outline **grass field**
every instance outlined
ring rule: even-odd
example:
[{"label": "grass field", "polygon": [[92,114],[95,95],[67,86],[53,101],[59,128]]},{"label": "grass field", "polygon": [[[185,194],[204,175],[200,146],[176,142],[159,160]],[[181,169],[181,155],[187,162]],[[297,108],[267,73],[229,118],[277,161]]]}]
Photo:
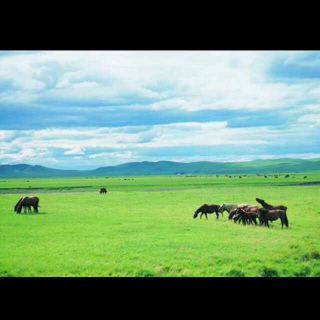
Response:
[{"label": "grass field", "polygon": [[[230,178],[224,175],[214,176],[167,176],[92,178],[0,179],[0,275],[4,277],[17,276],[23,277],[34,276],[180,276],[230,276],[234,277],[241,276],[320,276],[320,186],[312,183],[320,181],[320,174],[300,174],[295,174],[286,179],[284,174],[278,178],[253,175],[240,178],[234,175]],[[216,203],[231,202],[256,204],[255,197],[262,198],[272,204],[285,204],[288,208],[289,229],[281,229],[280,220],[270,223],[270,229],[259,226],[244,226],[228,221],[226,212],[218,221],[213,214],[207,219],[193,219],[193,212],[204,203]],[[25,194],[34,194],[40,198],[39,214],[14,214],[13,205]],[[108,195],[100,195],[97,190],[104,185],[108,191]],[[310,185],[298,185],[301,183],[310,183]]]}]

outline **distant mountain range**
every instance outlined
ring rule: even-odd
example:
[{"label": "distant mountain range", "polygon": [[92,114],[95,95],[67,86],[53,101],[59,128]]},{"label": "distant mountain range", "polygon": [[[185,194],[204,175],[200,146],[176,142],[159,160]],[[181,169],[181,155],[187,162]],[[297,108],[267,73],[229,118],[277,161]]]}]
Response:
[{"label": "distant mountain range", "polygon": [[250,174],[259,173],[263,174],[272,173],[293,173],[316,172],[320,172],[320,159],[307,160],[297,159],[275,159],[273,160],[258,160],[242,162],[201,162],[183,163],[167,161],[151,162],[136,162],[113,166],[103,167],[92,170],[83,171],[79,170],[64,170],[48,168],[43,166],[37,165],[20,164],[16,165],[0,165],[0,178],[19,177],[64,177],[87,176],[106,176],[151,175],[168,175],[191,174]]}]

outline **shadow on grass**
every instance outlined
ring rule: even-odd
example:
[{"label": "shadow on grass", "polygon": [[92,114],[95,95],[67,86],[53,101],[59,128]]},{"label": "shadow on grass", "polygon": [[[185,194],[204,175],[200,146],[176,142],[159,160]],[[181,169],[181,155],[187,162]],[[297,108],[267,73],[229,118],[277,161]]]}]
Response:
[{"label": "shadow on grass", "polygon": [[31,213],[21,213],[16,215],[29,216],[44,215],[48,213],[44,212],[39,212],[37,213],[33,212]]}]

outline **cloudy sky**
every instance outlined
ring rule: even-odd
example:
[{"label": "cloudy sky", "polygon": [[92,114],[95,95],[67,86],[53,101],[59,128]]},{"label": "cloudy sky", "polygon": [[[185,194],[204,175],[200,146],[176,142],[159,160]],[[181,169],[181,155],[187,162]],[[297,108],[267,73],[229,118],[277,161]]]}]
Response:
[{"label": "cloudy sky", "polygon": [[82,51],[0,51],[0,164],[37,164],[59,169],[90,169],[129,162],[170,160],[183,162],[202,161],[236,161],[290,157],[295,158],[320,158],[320,51]]}]

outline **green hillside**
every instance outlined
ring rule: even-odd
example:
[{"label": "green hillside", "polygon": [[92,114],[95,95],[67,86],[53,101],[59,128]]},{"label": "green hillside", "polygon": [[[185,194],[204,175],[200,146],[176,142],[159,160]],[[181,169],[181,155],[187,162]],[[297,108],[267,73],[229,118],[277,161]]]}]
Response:
[{"label": "green hillside", "polygon": [[253,174],[258,173],[262,174],[285,173],[320,172],[320,160],[282,159],[272,160],[256,160],[252,161],[227,163],[219,162],[203,162],[183,163],[167,161],[151,162],[138,162],[128,163],[116,166],[103,167],[88,171],[72,170],[61,170],[48,168],[38,165],[34,166],[25,164],[13,165],[0,165],[0,178],[13,177],[64,177],[87,176],[100,176],[143,175],[161,175],[206,174]]}]

